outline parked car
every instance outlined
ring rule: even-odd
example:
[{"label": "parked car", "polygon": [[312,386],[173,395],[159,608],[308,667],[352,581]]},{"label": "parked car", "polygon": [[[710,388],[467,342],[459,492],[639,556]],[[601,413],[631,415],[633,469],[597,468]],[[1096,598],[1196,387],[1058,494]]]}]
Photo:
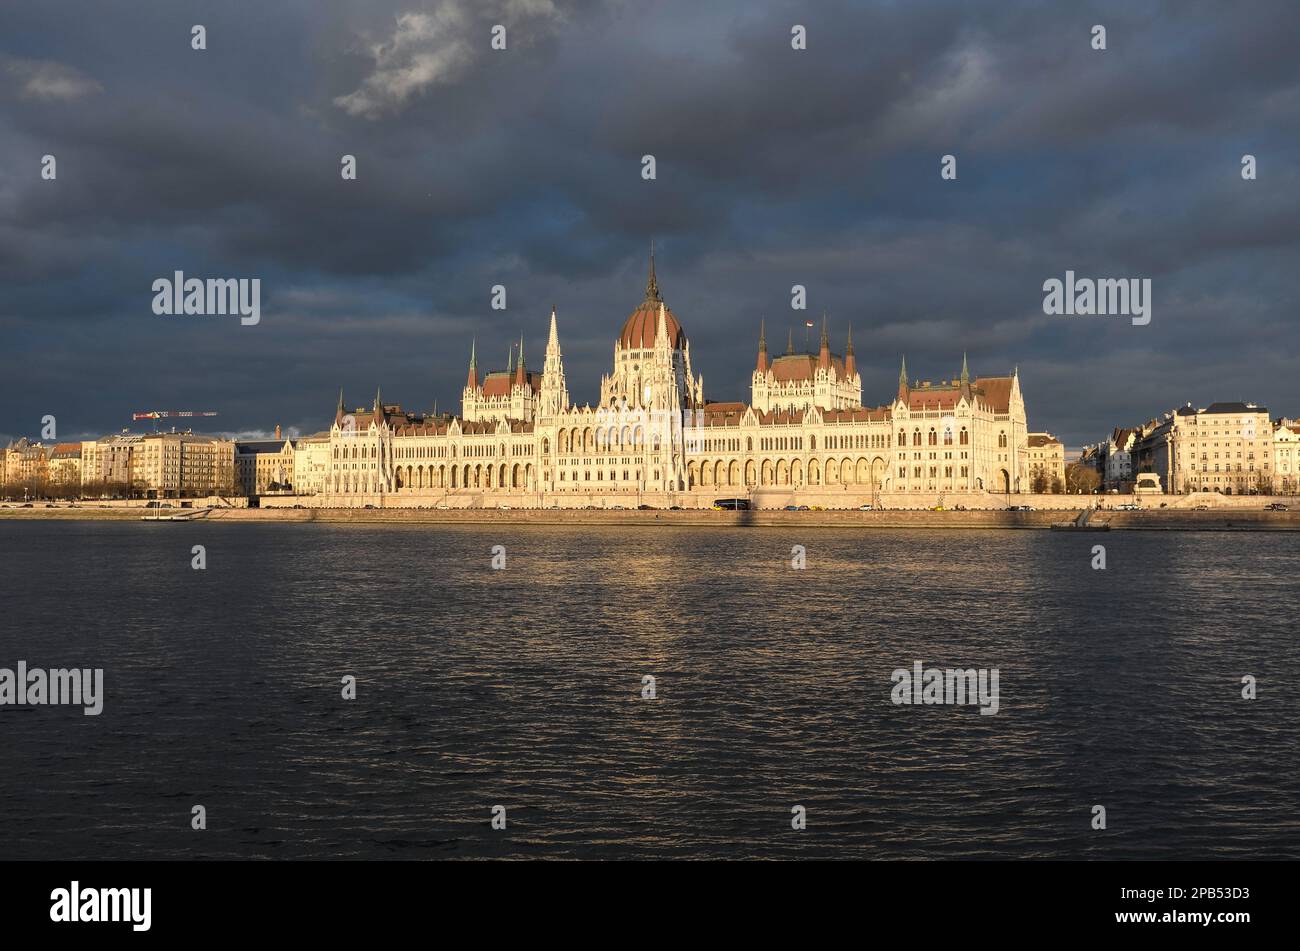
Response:
[{"label": "parked car", "polygon": [[1277,511],[1288,511],[1287,504],[1275,502],[1265,506],[1266,510]]},{"label": "parked car", "polygon": [[1126,503],[1121,503],[1115,507],[1117,510],[1126,511],[1136,511],[1142,509],[1139,504],[1132,502],[1124,502]]},{"label": "parked car", "polygon": [[859,511],[872,511],[872,505],[868,504],[864,504],[859,506]]},{"label": "parked car", "polygon": [[1207,504],[1202,503],[1197,505],[1193,506],[1193,510],[1198,511],[1208,511],[1211,507]]},{"label": "parked car", "polygon": [[637,506],[638,510],[655,510],[657,507],[647,504],[642,504]]}]

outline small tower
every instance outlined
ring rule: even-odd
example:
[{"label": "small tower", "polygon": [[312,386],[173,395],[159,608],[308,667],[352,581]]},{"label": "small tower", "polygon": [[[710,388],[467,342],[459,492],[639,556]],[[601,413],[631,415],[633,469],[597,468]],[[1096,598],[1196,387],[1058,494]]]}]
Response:
[{"label": "small tower", "polygon": [[541,385],[540,414],[546,416],[556,416],[566,411],[569,407],[567,390],[558,335],[556,308],[552,307],[549,332],[545,355]]}]

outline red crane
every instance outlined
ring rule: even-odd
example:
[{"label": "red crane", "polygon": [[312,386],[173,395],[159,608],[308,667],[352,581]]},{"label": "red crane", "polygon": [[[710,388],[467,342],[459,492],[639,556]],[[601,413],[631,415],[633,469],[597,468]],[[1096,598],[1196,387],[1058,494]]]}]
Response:
[{"label": "red crane", "polygon": [[134,413],[131,419],[136,420],[148,419],[155,420],[167,418],[192,417],[215,417],[219,413],[212,411],[150,411],[146,412]]}]

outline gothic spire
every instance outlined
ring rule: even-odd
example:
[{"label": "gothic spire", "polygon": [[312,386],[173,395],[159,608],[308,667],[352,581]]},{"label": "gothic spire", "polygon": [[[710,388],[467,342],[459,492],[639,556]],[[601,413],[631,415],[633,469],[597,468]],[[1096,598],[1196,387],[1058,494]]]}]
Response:
[{"label": "gothic spire", "polygon": [[791,327],[788,334],[788,341],[786,354],[790,355],[794,354],[793,339],[793,331]]},{"label": "gothic spire", "polygon": [[761,320],[760,327],[760,335],[756,368],[757,372],[764,373],[768,370],[768,356],[767,345],[765,335],[765,320]]},{"label": "gothic spire", "polygon": [[960,380],[963,385],[969,384],[969,373],[966,353],[964,351],[963,356],[963,361]]},{"label": "gothic spire", "polygon": [[648,279],[646,291],[646,301],[660,301],[662,300],[657,283],[655,266],[653,239],[650,244],[650,249]]}]

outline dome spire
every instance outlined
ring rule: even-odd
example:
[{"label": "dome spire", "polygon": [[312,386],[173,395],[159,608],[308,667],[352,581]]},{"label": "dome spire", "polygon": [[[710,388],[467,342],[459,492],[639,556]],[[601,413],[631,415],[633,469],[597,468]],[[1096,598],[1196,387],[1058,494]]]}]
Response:
[{"label": "dome spire", "polygon": [[646,301],[662,301],[656,278],[653,239],[650,241],[650,248],[648,278],[646,290]]}]

